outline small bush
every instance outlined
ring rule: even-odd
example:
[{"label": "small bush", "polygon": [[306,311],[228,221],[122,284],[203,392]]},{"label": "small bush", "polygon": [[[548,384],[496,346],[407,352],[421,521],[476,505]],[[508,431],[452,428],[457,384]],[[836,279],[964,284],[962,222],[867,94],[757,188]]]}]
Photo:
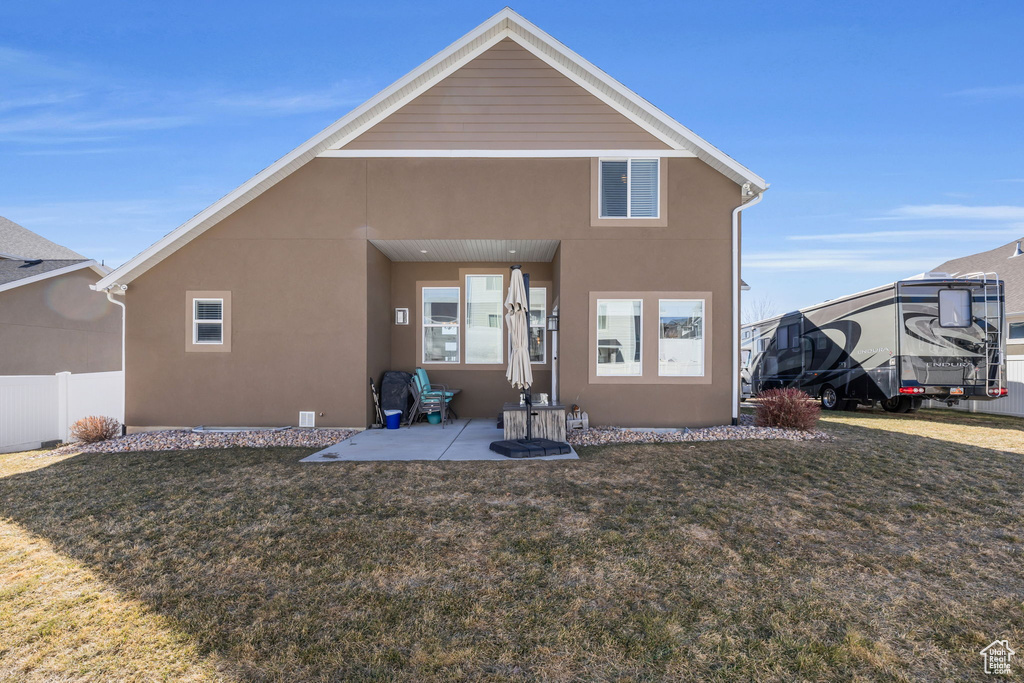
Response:
[{"label": "small bush", "polygon": [[107,440],[121,435],[121,423],[116,419],[111,417],[95,416],[88,416],[77,421],[70,427],[70,433],[75,439],[87,443],[92,443]]},{"label": "small bush", "polygon": [[755,419],[755,425],[763,427],[772,427],[810,431],[816,426],[820,413],[820,406],[810,395],[798,389],[792,388],[766,390],[757,396],[760,400],[756,410]]}]

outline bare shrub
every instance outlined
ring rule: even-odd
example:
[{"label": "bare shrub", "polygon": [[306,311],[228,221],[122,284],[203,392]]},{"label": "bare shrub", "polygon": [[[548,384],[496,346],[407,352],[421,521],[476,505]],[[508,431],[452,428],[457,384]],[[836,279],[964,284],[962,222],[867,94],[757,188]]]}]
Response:
[{"label": "bare shrub", "polygon": [[88,416],[77,421],[70,427],[70,433],[75,439],[87,443],[91,443],[107,440],[121,435],[121,423],[116,419],[111,417],[97,416]]},{"label": "bare shrub", "polygon": [[816,426],[820,413],[820,405],[808,394],[798,389],[791,388],[765,390],[758,396],[759,400],[755,416],[755,425],[763,427],[771,427],[811,431]]}]

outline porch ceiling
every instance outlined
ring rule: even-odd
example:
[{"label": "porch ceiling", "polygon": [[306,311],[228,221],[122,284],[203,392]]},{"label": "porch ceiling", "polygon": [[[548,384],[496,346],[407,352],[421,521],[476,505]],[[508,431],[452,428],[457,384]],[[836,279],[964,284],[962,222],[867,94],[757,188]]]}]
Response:
[{"label": "porch ceiling", "polygon": [[399,262],[502,262],[506,263],[527,262],[551,262],[560,240],[451,240],[424,239],[420,240],[369,240],[392,261]]}]

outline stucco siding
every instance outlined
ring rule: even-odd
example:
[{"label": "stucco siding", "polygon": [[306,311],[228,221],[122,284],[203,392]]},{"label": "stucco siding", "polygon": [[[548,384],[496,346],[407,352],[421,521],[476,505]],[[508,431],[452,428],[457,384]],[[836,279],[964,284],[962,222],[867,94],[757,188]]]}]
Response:
[{"label": "stucco siding", "polygon": [[82,373],[120,370],[121,318],[120,309],[107,301],[103,295],[88,288],[100,278],[92,270],[84,269],[0,292],[0,375],[21,375],[50,374],[63,371]]}]

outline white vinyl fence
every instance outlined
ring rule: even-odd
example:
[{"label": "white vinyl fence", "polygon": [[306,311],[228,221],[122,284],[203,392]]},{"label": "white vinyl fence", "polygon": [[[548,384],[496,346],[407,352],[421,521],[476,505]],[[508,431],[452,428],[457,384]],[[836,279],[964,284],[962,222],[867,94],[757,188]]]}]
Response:
[{"label": "white vinyl fence", "polygon": [[[1009,358],[1007,362],[1007,396],[990,401],[968,401],[952,407],[953,410],[1024,417],[1024,358]],[[943,402],[928,401],[925,406],[937,408],[948,408]]]},{"label": "white vinyl fence", "polygon": [[69,441],[68,428],[80,418],[92,415],[109,416],[124,422],[123,371],[75,374],[64,372],[53,375],[23,376],[0,376],[0,453],[32,449],[47,441]]}]

